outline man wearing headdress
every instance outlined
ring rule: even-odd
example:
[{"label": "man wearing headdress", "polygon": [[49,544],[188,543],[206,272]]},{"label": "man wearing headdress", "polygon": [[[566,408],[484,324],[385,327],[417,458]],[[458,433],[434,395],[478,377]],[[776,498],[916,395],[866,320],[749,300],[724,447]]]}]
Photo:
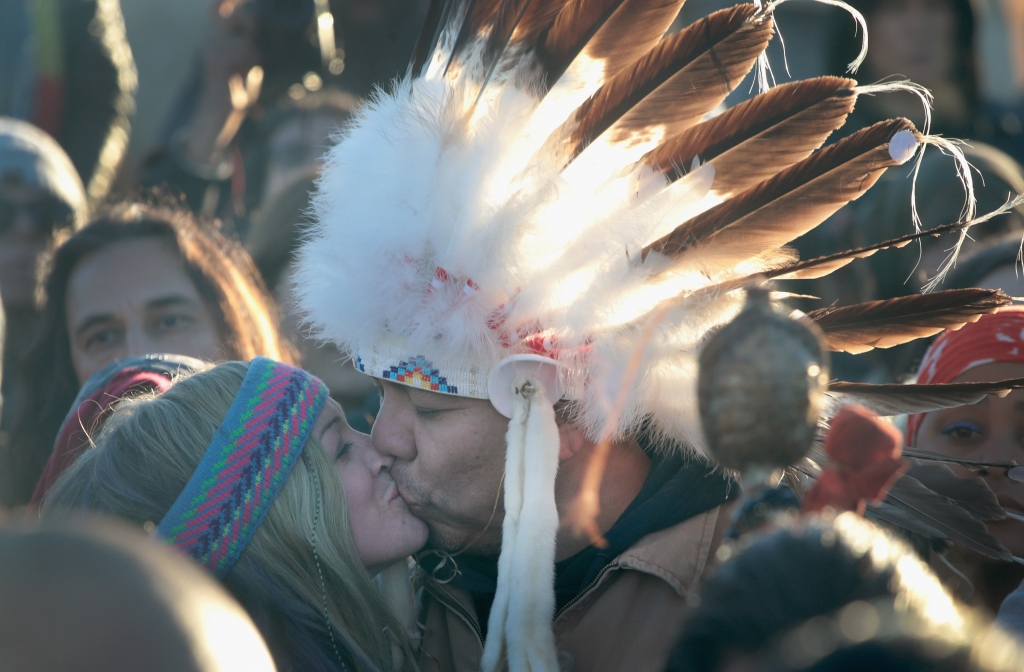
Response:
[{"label": "man wearing headdress", "polygon": [[703,456],[696,396],[697,355],[710,332],[736,316],[751,278],[795,264],[784,246],[866,191],[887,167],[908,162],[924,139],[906,119],[883,122],[815,152],[851,111],[859,90],[851,79],[829,78],[788,84],[710,120],[701,121],[750,71],[772,36],[771,8],[747,4],[718,12],[672,36],[664,36],[683,3],[657,0],[433,2],[407,77],[361,109],[343,140],[329,152],[313,205],[315,221],[298,255],[296,297],[315,335],[352,354],[356,368],[379,381],[384,399],[372,433],[376,449],[394,457],[392,471],[406,505],[431,526],[430,544],[419,558],[423,664],[445,670],[660,670],[725,531],[737,486]]},{"label": "man wearing headdress", "polygon": [[[585,532],[575,530],[567,515],[580,494],[587,469],[598,447],[572,419],[568,404],[556,410],[560,451],[555,496],[560,518],[555,555],[555,631],[561,669],[587,669],[658,669],[665,658],[729,520],[727,501],[738,495],[738,487],[698,458],[686,458],[683,451],[659,450],[645,433],[613,442],[599,492],[600,511],[596,522],[603,539],[595,544]],[[505,459],[505,436],[510,421],[496,411],[489,401],[463,398],[382,381],[383,403],[372,433],[376,449],[396,458],[392,472],[411,511],[431,526],[430,551],[423,554],[419,575],[424,587],[424,653],[442,662],[442,669],[471,669],[478,664],[496,587],[504,510],[500,495]]]}]

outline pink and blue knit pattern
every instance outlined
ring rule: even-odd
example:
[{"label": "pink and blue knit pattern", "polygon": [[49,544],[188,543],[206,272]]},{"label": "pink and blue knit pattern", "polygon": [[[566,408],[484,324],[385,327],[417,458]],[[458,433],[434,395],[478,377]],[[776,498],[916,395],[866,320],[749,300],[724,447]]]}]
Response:
[{"label": "pink and blue knit pattern", "polygon": [[252,361],[241,388],[200,463],[182,492],[160,523],[155,534],[188,554],[219,577],[223,577],[231,568],[264,518],[295,464],[328,397],[328,390],[322,381],[299,369],[259,357]]}]

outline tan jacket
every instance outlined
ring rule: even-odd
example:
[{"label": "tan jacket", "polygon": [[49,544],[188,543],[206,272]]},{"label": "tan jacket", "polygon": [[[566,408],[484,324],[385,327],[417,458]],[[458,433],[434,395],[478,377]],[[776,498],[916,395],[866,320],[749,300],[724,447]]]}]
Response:
[{"label": "tan jacket", "polygon": [[[597,672],[627,670],[631,672],[661,672],[678,636],[685,616],[728,524],[728,505],[724,505],[664,530],[645,536],[607,565],[589,587],[556,614],[553,626],[562,672]],[[423,586],[420,623],[425,627],[419,658],[420,670],[444,672],[467,672],[479,669],[483,647],[480,629],[470,593],[449,584],[439,584],[428,579]]]}]

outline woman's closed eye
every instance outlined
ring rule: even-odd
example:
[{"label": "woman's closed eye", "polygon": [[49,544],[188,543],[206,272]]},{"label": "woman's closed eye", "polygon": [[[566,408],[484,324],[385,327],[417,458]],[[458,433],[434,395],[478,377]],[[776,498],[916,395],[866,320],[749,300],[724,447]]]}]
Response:
[{"label": "woman's closed eye", "polygon": [[343,459],[348,456],[350,452],[352,447],[352,443],[347,441],[341,441],[338,445],[337,449],[335,453],[334,461],[336,462]]},{"label": "woman's closed eye", "polygon": [[424,419],[428,419],[435,418],[443,412],[443,409],[435,409],[419,407],[415,407],[415,412],[417,417]]},{"label": "woman's closed eye", "polygon": [[973,422],[960,421],[949,424],[940,431],[942,435],[956,441],[965,442],[979,439],[984,436],[984,431]]}]

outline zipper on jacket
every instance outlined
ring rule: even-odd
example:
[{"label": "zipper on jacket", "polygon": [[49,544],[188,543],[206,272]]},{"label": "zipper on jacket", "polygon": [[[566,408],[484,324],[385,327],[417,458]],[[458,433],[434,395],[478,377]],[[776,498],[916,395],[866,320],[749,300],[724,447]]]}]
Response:
[{"label": "zipper on jacket", "polygon": [[610,563],[602,568],[599,573],[592,582],[567,603],[557,610],[553,620],[557,619],[559,616],[585,596],[591,589],[595,587],[607,572],[617,567],[616,563]]}]

